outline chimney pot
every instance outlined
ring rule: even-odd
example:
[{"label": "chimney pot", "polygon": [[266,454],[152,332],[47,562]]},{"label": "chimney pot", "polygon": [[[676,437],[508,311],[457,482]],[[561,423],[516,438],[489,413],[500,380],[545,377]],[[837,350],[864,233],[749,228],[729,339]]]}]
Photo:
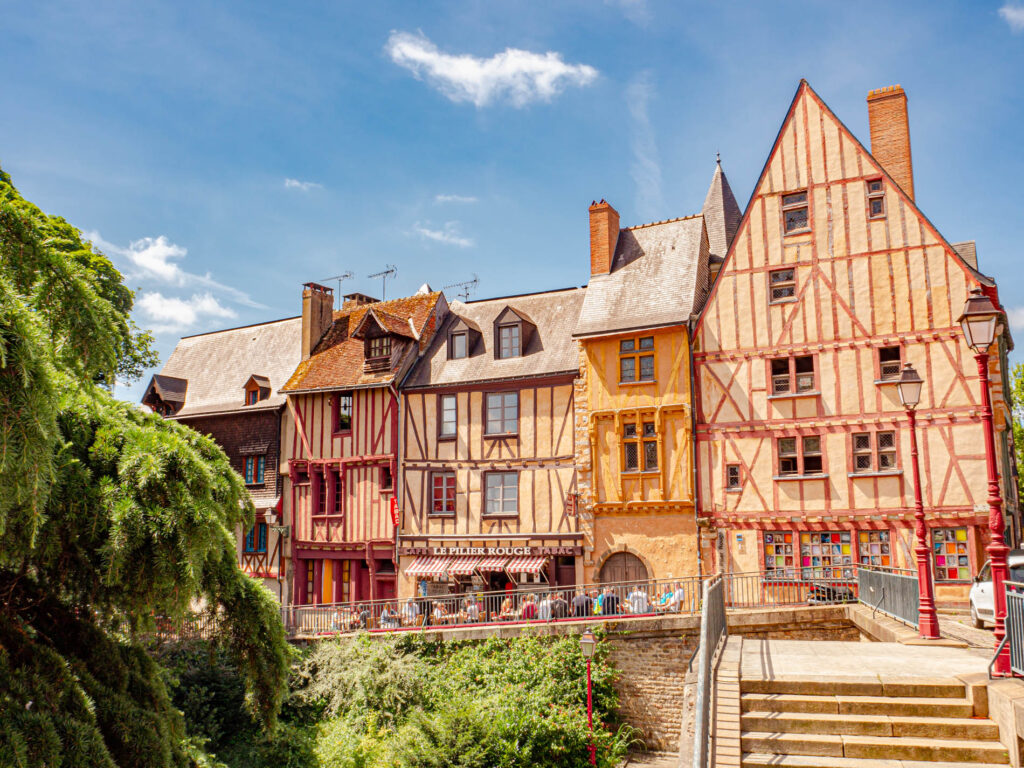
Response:
[{"label": "chimney pot", "polygon": [[867,97],[870,132],[871,153],[883,168],[909,197],[913,200],[915,195],[914,188],[907,102],[906,95],[900,84],[870,91]]},{"label": "chimney pot", "polygon": [[591,267],[591,275],[601,275],[610,273],[619,232],[619,213],[602,198],[600,202],[592,204],[589,209],[590,219]]},{"label": "chimney pot", "polygon": [[302,360],[308,359],[316,346],[333,322],[333,289],[316,283],[310,282],[303,285],[302,304],[302,322],[301,326]]}]

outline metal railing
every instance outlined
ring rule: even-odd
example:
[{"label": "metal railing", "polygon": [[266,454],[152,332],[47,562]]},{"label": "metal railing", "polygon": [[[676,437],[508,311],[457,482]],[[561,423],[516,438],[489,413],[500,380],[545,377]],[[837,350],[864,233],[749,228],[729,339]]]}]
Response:
[{"label": "metal railing", "polygon": [[704,582],[702,603],[697,686],[696,691],[695,718],[692,767],[697,768],[705,768],[708,764],[708,758],[710,742],[710,713],[711,691],[714,685],[712,670],[713,660],[727,634],[725,595],[725,579],[719,574]]},{"label": "metal railing", "polygon": [[917,628],[919,621],[919,584],[916,572],[908,569],[882,568],[865,565],[857,567],[858,598],[861,603],[879,612]]},{"label": "metal railing", "polygon": [[1024,676],[1024,583],[1018,582],[1004,581],[1006,600],[1005,639],[1009,643],[1010,653],[1010,666],[1012,674],[1016,676]]},{"label": "metal railing", "polygon": [[806,580],[778,578],[773,575],[761,572],[725,573],[725,604],[732,609],[750,609],[794,605],[817,604],[831,604],[856,602],[856,578],[851,574],[851,578],[819,578]]}]

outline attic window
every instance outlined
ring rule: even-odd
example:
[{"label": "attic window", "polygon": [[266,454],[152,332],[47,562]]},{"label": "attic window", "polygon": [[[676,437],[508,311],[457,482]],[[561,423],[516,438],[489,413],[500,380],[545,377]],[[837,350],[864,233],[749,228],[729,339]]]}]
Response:
[{"label": "attic window", "polygon": [[391,352],[391,338],[388,336],[381,336],[369,339],[368,346],[367,357],[373,359],[385,358],[390,356]]},{"label": "attic window", "polygon": [[252,405],[257,403],[259,399],[259,390],[256,388],[251,388],[246,391],[245,405]]},{"label": "attic window", "polygon": [[467,333],[464,331],[452,332],[449,337],[449,359],[459,359],[466,358],[468,354],[468,348]]},{"label": "attic window", "polygon": [[886,214],[885,208],[884,189],[883,181],[880,179],[875,179],[867,182],[867,193],[868,215],[869,219],[876,219],[885,218]]},{"label": "attic window", "polygon": [[244,385],[244,404],[247,406],[254,405],[263,400],[267,399],[270,394],[269,380],[264,377],[252,375]]},{"label": "attic window", "polygon": [[808,199],[806,190],[782,196],[782,208],[784,224],[784,232],[788,234],[809,231]]},{"label": "attic window", "polygon": [[521,327],[519,323],[499,325],[499,358],[503,359],[519,357],[522,355],[521,342]]}]

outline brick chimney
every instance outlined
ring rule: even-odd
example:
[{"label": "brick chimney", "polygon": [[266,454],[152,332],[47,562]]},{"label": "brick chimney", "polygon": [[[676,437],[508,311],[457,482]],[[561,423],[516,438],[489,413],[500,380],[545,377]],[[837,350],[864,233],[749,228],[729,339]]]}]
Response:
[{"label": "brick chimney", "polygon": [[590,224],[591,275],[602,275],[610,273],[619,231],[619,213],[603,199],[598,203],[592,203],[589,208]]},{"label": "brick chimney", "polygon": [[910,198],[914,200],[914,190],[910,138],[906,95],[900,84],[870,91],[867,97],[872,155]]},{"label": "brick chimney", "polygon": [[311,282],[305,284],[302,296],[302,323],[301,328],[302,360],[308,359],[312,351],[331,325],[333,318],[333,289]]}]

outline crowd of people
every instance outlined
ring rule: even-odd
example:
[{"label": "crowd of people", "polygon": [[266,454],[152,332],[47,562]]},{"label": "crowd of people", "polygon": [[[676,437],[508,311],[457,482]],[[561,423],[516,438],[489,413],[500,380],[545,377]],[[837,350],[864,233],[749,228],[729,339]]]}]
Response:
[{"label": "crowd of people", "polygon": [[696,609],[696,596],[688,593],[681,583],[666,586],[657,594],[651,594],[644,584],[616,587],[541,590],[522,592],[411,597],[400,603],[364,604],[338,607],[331,623],[330,631],[353,631],[363,629],[396,629],[405,627],[450,626],[489,622],[525,622],[622,615],[652,615]]}]

